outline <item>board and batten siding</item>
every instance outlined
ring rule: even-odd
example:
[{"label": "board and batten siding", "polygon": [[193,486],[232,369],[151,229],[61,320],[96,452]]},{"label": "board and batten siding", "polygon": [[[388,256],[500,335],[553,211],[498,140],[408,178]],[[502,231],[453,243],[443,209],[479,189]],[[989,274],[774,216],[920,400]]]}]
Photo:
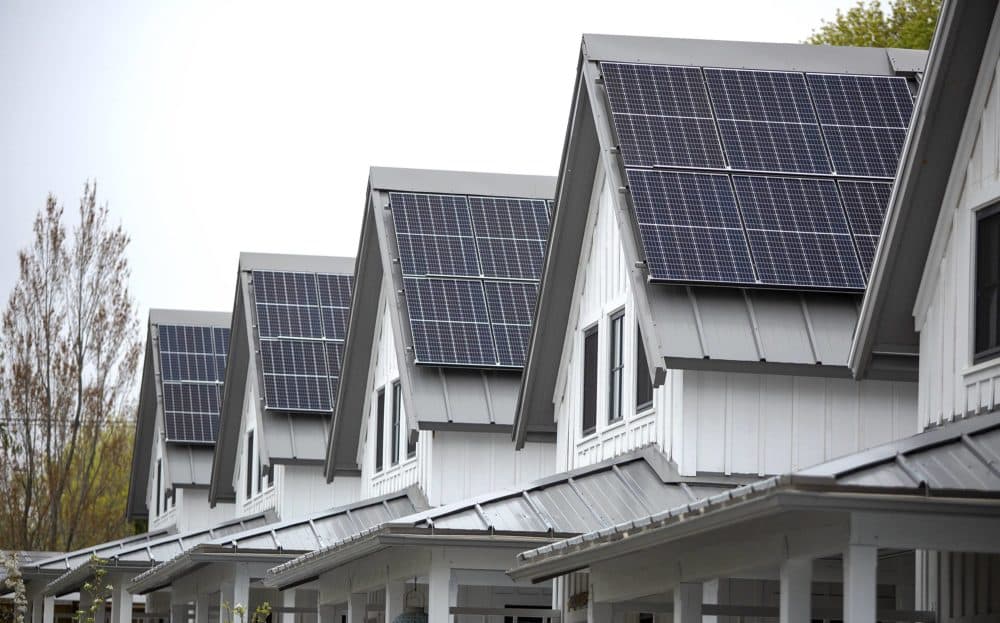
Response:
[{"label": "board and batten siding", "polygon": [[[563,470],[589,465],[646,445],[654,444],[675,461],[684,476],[704,472],[766,475],[785,472],[913,434],[918,430],[916,412],[917,384],[909,383],[707,371],[668,370],[664,384],[654,390],[653,408],[635,412],[636,319],[634,302],[611,191],[601,180],[595,187],[574,290],[573,302],[555,398],[555,418],[558,426],[556,469]],[[621,310],[625,312],[624,418],[608,424],[607,409],[609,316]],[[596,324],[599,334],[596,433],[582,435],[582,357],[584,332]]]},{"label": "board and batten siding", "polygon": [[[974,365],[975,253],[976,218],[978,209],[990,207],[1000,199],[1000,86],[996,77],[1000,71],[996,58],[983,59],[993,70],[986,73],[986,83],[978,85],[973,101],[982,103],[978,124],[968,121],[962,141],[973,141],[969,161],[954,163],[965,175],[953,173],[951,184],[959,184],[958,188],[948,188],[915,308],[915,326],[920,335],[919,379],[921,390],[919,402],[920,423],[924,427],[936,425],[955,418],[991,410],[1000,404],[1000,358]],[[969,120],[976,113],[970,109]]]}]

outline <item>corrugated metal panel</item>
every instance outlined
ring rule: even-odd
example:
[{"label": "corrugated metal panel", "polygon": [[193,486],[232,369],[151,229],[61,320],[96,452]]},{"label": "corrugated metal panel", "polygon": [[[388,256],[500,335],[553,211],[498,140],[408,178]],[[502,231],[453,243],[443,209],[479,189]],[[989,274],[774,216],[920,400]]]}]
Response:
[{"label": "corrugated metal panel", "polygon": [[211,477],[212,464],[214,453],[214,445],[186,446],[174,444],[166,444],[167,472],[170,480],[175,486],[188,484],[199,485],[209,485]]}]

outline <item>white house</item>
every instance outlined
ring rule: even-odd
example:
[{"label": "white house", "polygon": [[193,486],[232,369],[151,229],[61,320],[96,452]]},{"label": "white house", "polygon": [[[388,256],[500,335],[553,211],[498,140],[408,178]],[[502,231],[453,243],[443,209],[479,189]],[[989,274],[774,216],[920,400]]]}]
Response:
[{"label": "white house", "polygon": [[353,258],[247,253],[240,254],[230,345],[230,363],[227,367],[218,438],[213,459],[208,499],[212,505],[235,504],[237,517],[265,512],[273,519],[285,519],[358,501],[359,479],[345,477],[330,485],[323,476],[323,466],[342,361],[354,272]]},{"label": "white house", "polygon": [[[607,620],[638,611],[672,612],[674,622],[702,621],[702,615],[776,617],[783,621],[839,619],[853,623],[880,620],[935,621],[994,620],[1000,613],[998,492],[1000,488],[1000,421],[995,411],[997,229],[992,208],[999,197],[995,78],[1000,54],[997,3],[945,2],[915,112],[849,355],[843,361],[864,384],[902,367],[919,353],[919,399],[913,413],[922,432],[809,467],[792,464],[790,471],[693,504],[679,505],[596,534],[522,553],[513,578],[543,580],[586,568],[590,620]],[[749,582],[763,583],[767,591],[752,596],[741,590]],[[802,69],[806,57],[792,59]]]}]

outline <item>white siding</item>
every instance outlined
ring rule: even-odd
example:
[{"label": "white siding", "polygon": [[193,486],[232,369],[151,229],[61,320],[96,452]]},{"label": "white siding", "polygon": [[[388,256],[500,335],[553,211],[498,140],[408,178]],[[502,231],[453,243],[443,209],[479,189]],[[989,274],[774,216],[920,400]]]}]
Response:
[{"label": "white siding", "polygon": [[340,476],[331,483],[327,482],[321,465],[277,465],[275,471],[275,485],[276,497],[274,504],[279,519],[284,520],[334,507],[343,506],[359,500],[360,478]]},{"label": "white siding", "polygon": [[983,60],[995,68],[986,87],[988,91],[969,161],[963,164],[965,173],[958,193],[950,189],[946,197],[958,197],[952,204],[943,206],[949,228],[939,228],[935,238],[940,252],[930,255],[915,313],[917,329],[920,333],[920,373],[921,393],[919,403],[920,422],[924,426],[937,424],[955,417],[991,409],[1000,402],[1000,358],[973,366],[974,267],[976,210],[995,202],[1000,195],[1000,89],[997,79],[997,58]]}]

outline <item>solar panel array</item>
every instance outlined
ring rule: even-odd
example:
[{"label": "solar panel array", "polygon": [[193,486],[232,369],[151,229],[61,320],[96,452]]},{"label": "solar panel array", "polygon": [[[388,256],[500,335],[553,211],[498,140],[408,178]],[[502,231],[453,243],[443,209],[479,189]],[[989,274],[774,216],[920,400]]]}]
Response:
[{"label": "solar panel array", "polygon": [[601,62],[601,70],[650,275],[656,281],[850,291],[865,288],[914,102],[905,78]]},{"label": "solar panel array", "polygon": [[420,364],[484,368],[516,368],[524,365],[550,222],[550,204],[547,200],[478,196],[390,192],[390,201],[416,362]]},{"label": "solar panel array", "polygon": [[252,280],[265,408],[273,410],[300,412],[332,412],[341,371],[353,282],[353,275],[320,273],[254,270]]},{"label": "solar panel array", "polygon": [[224,380],[229,338],[229,327],[220,327],[161,324],[157,326],[157,333],[166,439],[171,442],[188,443],[204,443],[215,442],[218,432],[222,385]]}]

